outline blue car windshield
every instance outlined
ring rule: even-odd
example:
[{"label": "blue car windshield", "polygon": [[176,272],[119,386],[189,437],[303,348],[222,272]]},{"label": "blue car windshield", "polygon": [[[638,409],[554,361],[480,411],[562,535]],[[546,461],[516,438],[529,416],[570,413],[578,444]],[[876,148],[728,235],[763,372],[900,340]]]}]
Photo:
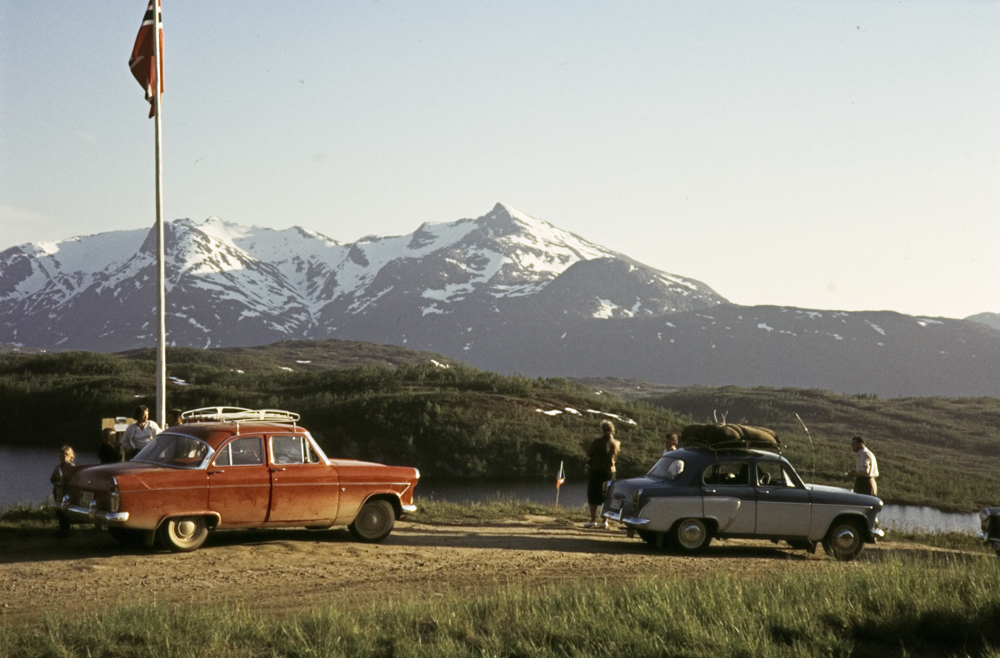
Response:
[{"label": "blue car windshield", "polygon": [[192,437],[169,433],[162,433],[157,436],[134,457],[132,461],[142,461],[183,468],[199,468],[205,462],[211,451],[208,445]]},{"label": "blue car windshield", "polygon": [[684,472],[685,464],[684,460],[674,457],[668,456],[664,456],[657,462],[647,474],[648,477],[671,481],[675,480]]}]

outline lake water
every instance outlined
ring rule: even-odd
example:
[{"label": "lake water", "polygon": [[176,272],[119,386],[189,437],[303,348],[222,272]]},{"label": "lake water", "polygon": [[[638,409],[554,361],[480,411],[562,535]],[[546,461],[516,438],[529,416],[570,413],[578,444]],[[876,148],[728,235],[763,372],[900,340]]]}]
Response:
[{"label": "lake water", "polygon": [[[50,476],[58,461],[58,450],[18,449],[0,446],[0,508],[22,504],[39,504],[51,496]],[[553,482],[523,481],[490,482],[484,481],[439,481],[424,478],[415,491],[416,504],[422,499],[463,503],[488,502],[494,500],[525,500],[542,504],[555,504],[556,490]],[[940,532],[957,531],[970,533],[979,531],[978,513],[949,513],[928,507],[886,505],[879,517],[883,527],[890,530]],[[560,488],[558,503],[567,507],[583,507],[586,503],[586,482],[567,482]],[[96,453],[77,452],[77,464],[98,464]]]}]

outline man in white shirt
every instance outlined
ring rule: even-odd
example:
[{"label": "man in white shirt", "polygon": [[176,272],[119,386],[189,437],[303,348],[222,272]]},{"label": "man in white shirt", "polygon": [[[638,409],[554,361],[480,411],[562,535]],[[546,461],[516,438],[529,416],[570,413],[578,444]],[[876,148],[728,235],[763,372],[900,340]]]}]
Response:
[{"label": "man in white shirt", "polygon": [[852,448],[857,454],[857,459],[855,470],[846,472],[846,475],[851,476],[855,479],[853,490],[854,492],[868,495],[877,496],[877,488],[876,479],[879,475],[877,461],[874,455],[865,445],[864,438],[855,435],[852,439]]},{"label": "man in white shirt", "polygon": [[130,460],[156,436],[161,432],[160,427],[149,418],[149,409],[141,404],[134,412],[136,421],[126,428],[122,441],[122,447],[125,453],[126,460]]}]

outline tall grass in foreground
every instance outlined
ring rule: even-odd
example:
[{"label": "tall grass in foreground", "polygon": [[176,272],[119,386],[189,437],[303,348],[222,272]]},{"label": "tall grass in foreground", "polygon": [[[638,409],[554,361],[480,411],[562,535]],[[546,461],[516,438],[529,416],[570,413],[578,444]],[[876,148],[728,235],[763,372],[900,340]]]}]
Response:
[{"label": "tall grass in foreground", "polygon": [[762,577],[751,574],[718,575],[698,580],[651,579],[637,584],[579,583],[540,587],[510,587],[476,597],[410,600],[361,609],[329,607],[304,615],[278,619],[241,605],[195,609],[159,604],[152,607],[121,607],[71,620],[54,615],[31,627],[0,626],[0,656],[184,657],[289,656],[435,657],[468,656],[682,656],[686,657],[853,656],[1000,656],[1000,567],[995,559],[926,562],[893,560],[874,565],[832,563],[821,571]]}]

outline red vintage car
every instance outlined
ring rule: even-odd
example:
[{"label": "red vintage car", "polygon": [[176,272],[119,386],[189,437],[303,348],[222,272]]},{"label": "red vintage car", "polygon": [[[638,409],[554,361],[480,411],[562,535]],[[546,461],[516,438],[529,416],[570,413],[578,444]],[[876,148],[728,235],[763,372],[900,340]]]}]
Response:
[{"label": "red vintage car", "polygon": [[67,467],[56,487],[63,489],[52,506],[68,515],[72,521],[106,525],[114,538],[126,544],[141,541],[150,547],[157,540],[172,551],[191,551],[202,545],[212,529],[303,527],[315,529],[346,525],[354,537],[364,542],[379,542],[390,534],[396,520],[415,510],[412,496],[420,475],[416,468],[328,458],[305,429],[297,424],[298,414],[282,411],[217,407],[184,412],[184,424],[167,429],[150,442],[132,461],[112,464]]}]

